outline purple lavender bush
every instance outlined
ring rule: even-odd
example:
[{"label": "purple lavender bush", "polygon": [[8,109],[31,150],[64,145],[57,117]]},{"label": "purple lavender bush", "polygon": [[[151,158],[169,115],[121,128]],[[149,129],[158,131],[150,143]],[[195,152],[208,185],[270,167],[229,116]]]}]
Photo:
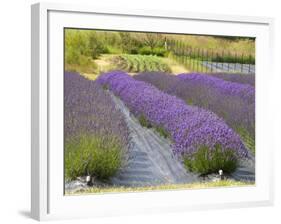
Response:
[{"label": "purple lavender bush", "polygon": [[254,152],[255,144],[255,100],[254,87],[247,85],[230,82],[210,76],[197,74],[182,74],[178,76],[162,73],[142,73],[134,76],[135,79],[147,82],[155,86],[166,93],[176,96],[184,100],[189,105],[195,105],[213,112],[225,120],[225,122],[239,134],[248,149]]},{"label": "purple lavender bush", "polygon": [[88,80],[76,73],[65,72],[64,77],[64,127],[65,149],[65,172],[67,180],[75,179],[77,176],[91,175],[101,179],[105,179],[115,174],[120,167],[126,151],[128,143],[128,130],[123,117],[120,111],[116,109],[114,103],[109,95],[98,84],[93,81]]},{"label": "purple lavender bush", "polygon": [[219,147],[222,155],[229,152],[237,158],[242,158],[247,157],[248,152],[238,135],[220,118],[214,113],[195,106],[189,106],[182,100],[174,96],[165,93],[148,83],[136,80],[127,74],[121,71],[114,71],[101,75],[97,80],[98,83],[107,88],[123,100],[134,115],[138,117],[143,116],[154,126],[161,127],[167,131],[172,141],[173,150],[175,154],[192,160],[201,147],[207,147],[211,158],[213,152]]},{"label": "purple lavender bush", "polygon": [[255,99],[255,90],[253,86],[245,84],[241,84],[227,81],[220,79],[216,77],[204,75],[205,74],[193,73],[188,74],[183,73],[176,76],[183,81],[187,81],[188,82],[205,86],[205,88],[211,88],[224,95],[236,96],[239,97],[249,103],[253,103]]},{"label": "purple lavender bush", "polygon": [[252,86],[255,86],[255,75],[253,74],[246,74],[224,73],[210,73],[205,75],[208,75],[213,76],[224,80],[239,83],[244,84],[248,84]]}]

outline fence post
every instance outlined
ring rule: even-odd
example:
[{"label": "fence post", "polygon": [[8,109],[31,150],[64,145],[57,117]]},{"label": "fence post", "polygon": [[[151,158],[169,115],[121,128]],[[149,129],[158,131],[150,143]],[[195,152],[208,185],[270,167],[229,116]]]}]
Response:
[{"label": "fence post", "polygon": [[206,63],[206,74],[208,71],[208,59],[209,61],[208,53],[208,49],[206,52],[206,60],[207,58]]},{"label": "fence post", "polygon": [[203,64],[204,58],[204,49],[202,49],[201,54],[201,62],[200,63],[202,72],[204,73],[204,68]]},{"label": "fence post", "polygon": [[[229,63],[230,63],[229,61],[231,61],[231,60],[229,60],[230,58],[232,59],[232,55],[231,54],[230,51],[228,51],[228,55],[227,55],[227,58],[228,60],[227,60],[227,72],[229,72]],[[230,55],[231,55],[231,56]]]},{"label": "fence post", "polygon": [[234,72],[236,72],[237,66],[237,52],[235,52],[235,61],[234,68]]},{"label": "fence post", "polygon": [[201,60],[201,68],[203,69],[201,69],[204,74],[204,65],[203,61],[204,63],[205,52],[204,47],[201,52],[201,57],[202,55]]},{"label": "fence post", "polygon": [[211,58],[210,62],[211,60],[211,73],[213,73],[213,61],[214,51],[212,49]]},{"label": "fence post", "polygon": [[222,52],[221,58],[222,68],[223,73],[224,71],[224,49]]},{"label": "fence post", "polygon": [[195,50],[196,49],[192,48],[192,70],[194,73],[195,63],[194,65],[195,61],[194,58],[195,54]]},{"label": "fence post", "polygon": [[242,56],[241,61],[242,59],[241,68],[241,73],[243,73],[243,69],[244,59],[244,53],[242,53]]},{"label": "fence post", "polygon": [[251,54],[249,54],[249,58],[248,65],[249,65],[248,72],[250,75],[251,70],[250,66],[251,68]]},{"label": "fence post", "polygon": [[218,70],[218,55],[219,57],[218,52],[216,52],[216,64],[215,69],[216,67],[216,73]]},{"label": "fence post", "polygon": [[191,52],[191,48],[189,46],[188,51],[188,68],[190,71],[191,67],[191,57],[190,56]]},{"label": "fence post", "polygon": [[200,52],[200,48],[198,48],[197,53],[197,59],[196,57],[197,67],[196,72],[199,72],[199,58]]}]

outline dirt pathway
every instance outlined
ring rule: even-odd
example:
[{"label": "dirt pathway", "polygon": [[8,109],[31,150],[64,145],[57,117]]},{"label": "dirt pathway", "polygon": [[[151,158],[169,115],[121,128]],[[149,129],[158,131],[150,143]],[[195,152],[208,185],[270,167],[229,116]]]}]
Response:
[{"label": "dirt pathway", "polygon": [[[130,132],[130,136],[132,145],[129,151],[129,157],[127,166],[124,167],[116,177],[112,178],[112,183],[117,185],[130,186],[147,186],[163,184],[189,183],[202,181],[202,178],[193,173],[187,172],[182,163],[176,158],[174,156],[171,149],[171,143],[166,139],[160,136],[152,129],[148,129],[140,125],[138,121],[130,112],[123,102],[117,97],[110,93],[112,98],[116,105],[124,115]],[[237,169],[231,176],[232,179],[243,181],[255,181],[255,168],[254,155],[249,160],[241,161],[240,165]]]},{"label": "dirt pathway", "polygon": [[128,164],[120,172],[117,176],[111,179],[112,183],[116,185],[131,186],[147,186],[163,184],[188,183],[199,181],[199,178],[194,174],[188,173],[180,162],[173,155],[169,141],[160,136],[152,130],[141,126],[138,121],[129,111],[122,101],[112,94],[111,95],[113,100],[124,115],[130,132],[130,136],[132,145],[129,152]]}]

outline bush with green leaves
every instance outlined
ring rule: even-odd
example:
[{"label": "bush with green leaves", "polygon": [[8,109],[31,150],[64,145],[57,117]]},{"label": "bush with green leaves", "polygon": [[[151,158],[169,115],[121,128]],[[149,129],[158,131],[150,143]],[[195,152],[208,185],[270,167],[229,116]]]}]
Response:
[{"label": "bush with green leaves", "polygon": [[169,138],[170,136],[170,134],[161,126],[156,126],[155,129],[160,135],[161,136],[165,138]]},{"label": "bush with green leaves", "polygon": [[162,47],[156,47],[152,49],[150,47],[146,46],[142,47],[138,50],[138,52],[139,54],[144,55],[154,55],[162,57],[165,57],[167,55],[167,51]]},{"label": "bush with green leaves", "polygon": [[218,173],[219,170],[223,170],[223,172],[227,173],[231,173],[235,171],[237,167],[238,163],[238,159],[234,151],[230,149],[226,150],[222,150],[221,146],[217,144],[218,145],[215,145],[214,149],[210,150],[207,146],[201,146],[197,152],[192,155],[185,155],[183,158],[184,164],[186,168],[187,169],[193,172],[200,173],[198,174],[205,175],[213,173]]},{"label": "bush with green leaves", "polygon": [[65,176],[67,180],[73,180],[80,176],[84,176],[89,175],[101,180],[105,180],[115,175],[122,165],[123,158],[123,154],[122,145],[117,137],[111,136],[82,135],[75,139],[70,141],[66,143],[65,158]]},{"label": "bush with green leaves", "polygon": [[150,122],[149,122],[145,116],[146,115],[141,114],[139,117],[139,121],[142,126],[144,127],[151,128],[152,126]]},{"label": "bush with green leaves", "polygon": [[170,135],[162,126],[156,125],[152,125],[147,119],[144,114],[141,114],[139,117],[139,121],[142,126],[148,128],[153,128],[151,127],[155,128],[155,132],[156,130],[159,134],[161,136],[165,138],[171,137],[170,136]]}]

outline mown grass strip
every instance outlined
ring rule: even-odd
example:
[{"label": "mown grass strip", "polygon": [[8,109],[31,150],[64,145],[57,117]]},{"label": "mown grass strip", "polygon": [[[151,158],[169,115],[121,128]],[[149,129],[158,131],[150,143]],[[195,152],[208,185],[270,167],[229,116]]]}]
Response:
[{"label": "mown grass strip", "polygon": [[73,192],[66,192],[66,195],[71,195],[92,194],[115,193],[141,192],[146,191],[153,191],[172,190],[176,190],[197,189],[213,188],[220,187],[239,187],[252,186],[256,183],[252,182],[245,182],[232,180],[228,179],[230,180],[225,180],[210,182],[202,182],[183,184],[168,184],[155,186],[133,187],[116,186],[104,187],[91,187]]}]

